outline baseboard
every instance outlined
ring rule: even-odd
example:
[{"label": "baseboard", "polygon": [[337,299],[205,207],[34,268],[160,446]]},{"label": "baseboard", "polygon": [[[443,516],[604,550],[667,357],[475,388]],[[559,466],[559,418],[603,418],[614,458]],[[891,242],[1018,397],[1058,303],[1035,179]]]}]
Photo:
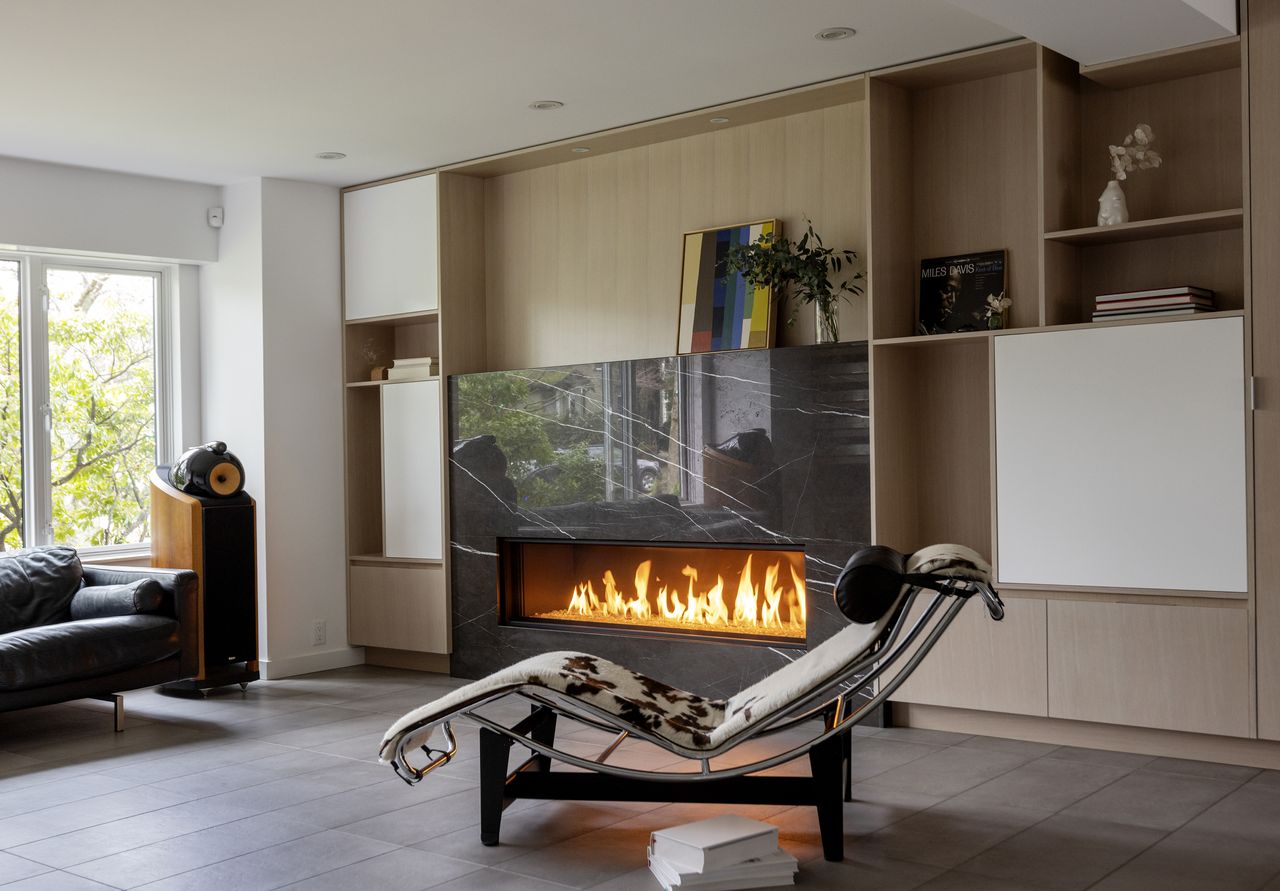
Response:
[{"label": "baseboard", "polygon": [[364,650],[360,648],[343,647],[345,648],[277,659],[259,659],[259,670],[264,679],[273,680],[322,671],[364,664],[365,660]]},{"label": "baseboard", "polygon": [[379,666],[445,674],[450,674],[450,657],[446,654],[440,654],[371,647],[365,647],[365,664]]},{"label": "baseboard", "polygon": [[1055,744],[1242,765],[1268,769],[1280,769],[1280,742],[1087,722],[893,702],[892,717],[895,725]]}]

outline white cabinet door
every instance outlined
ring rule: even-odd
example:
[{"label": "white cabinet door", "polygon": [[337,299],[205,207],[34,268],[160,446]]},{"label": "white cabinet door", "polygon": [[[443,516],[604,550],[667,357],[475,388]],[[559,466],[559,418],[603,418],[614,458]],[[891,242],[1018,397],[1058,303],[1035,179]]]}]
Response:
[{"label": "white cabinet door", "polygon": [[441,441],[440,424],[440,381],[416,381],[385,384],[380,388],[382,396],[382,457],[384,552],[388,557],[441,559],[443,550]]},{"label": "white cabinet door", "polygon": [[995,346],[997,525],[998,574],[1000,583],[1243,592],[1247,590],[1243,319],[1227,318],[1132,326],[997,336]]},{"label": "white cabinet door", "polygon": [[437,245],[437,182],[434,174],[348,192],[343,197],[344,290],[347,320],[434,310],[438,307]]}]

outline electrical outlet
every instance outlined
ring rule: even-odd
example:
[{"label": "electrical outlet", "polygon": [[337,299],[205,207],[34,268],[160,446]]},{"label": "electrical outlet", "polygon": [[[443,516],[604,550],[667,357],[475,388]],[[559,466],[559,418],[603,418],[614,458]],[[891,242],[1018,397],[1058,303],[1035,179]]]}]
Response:
[{"label": "electrical outlet", "polygon": [[326,644],[327,640],[327,622],[323,620],[313,622],[313,635],[312,646],[318,646]]}]

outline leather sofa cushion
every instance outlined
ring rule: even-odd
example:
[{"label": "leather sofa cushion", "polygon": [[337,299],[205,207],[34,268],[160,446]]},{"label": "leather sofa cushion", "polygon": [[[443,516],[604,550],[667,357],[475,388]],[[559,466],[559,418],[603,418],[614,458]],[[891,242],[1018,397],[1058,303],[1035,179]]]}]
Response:
[{"label": "leather sofa cushion", "polygon": [[0,634],[70,620],[70,602],[81,585],[83,571],[74,547],[54,546],[0,553]]},{"label": "leather sofa cushion", "polygon": [[113,673],[128,668],[156,662],[179,651],[179,623],[172,619],[148,614],[80,620],[26,629],[0,635],[0,690],[21,690]]},{"label": "leather sofa cushion", "polygon": [[71,619],[76,620],[159,612],[164,605],[164,590],[155,578],[144,578],[123,584],[88,586],[81,588],[73,597],[70,604]]}]

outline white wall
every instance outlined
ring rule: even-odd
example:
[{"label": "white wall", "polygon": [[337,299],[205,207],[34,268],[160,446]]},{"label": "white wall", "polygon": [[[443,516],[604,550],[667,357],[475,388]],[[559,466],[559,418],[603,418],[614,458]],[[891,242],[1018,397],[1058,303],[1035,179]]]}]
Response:
[{"label": "white wall", "polygon": [[218,231],[207,225],[207,208],[220,204],[219,189],[215,186],[10,158],[0,156],[0,243],[19,247],[130,256],[186,262],[210,262],[218,259]]},{"label": "white wall", "polygon": [[[343,665],[355,661],[347,644],[347,625],[342,433],[342,406],[339,193],[334,187],[271,179],[262,181],[265,409],[270,511],[267,523],[267,580],[272,676],[325,667],[335,658]],[[314,647],[311,634],[316,620],[327,624],[327,645]]]},{"label": "white wall", "polygon": [[[224,188],[226,214],[218,263],[201,268],[202,429],[206,438],[225,440],[246,466],[246,488],[258,503],[260,661],[264,677],[275,678],[362,662],[362,651],[347,646],[341,441],[340,282],[336,247],[339,242],[339,197],[336,188],[259,178]],[[320,619],[327,623],[327,645],[312,646],[312,627]]]}]

